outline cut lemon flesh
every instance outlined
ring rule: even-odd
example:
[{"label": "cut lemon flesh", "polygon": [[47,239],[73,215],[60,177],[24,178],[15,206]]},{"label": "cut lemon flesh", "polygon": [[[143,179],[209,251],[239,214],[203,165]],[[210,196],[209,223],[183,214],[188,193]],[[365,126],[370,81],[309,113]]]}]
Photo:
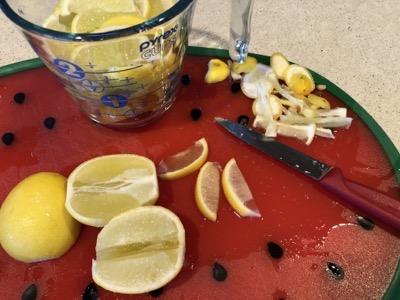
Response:
[{"label": "cut lemon flesh", "polygon": [[174,213],[167,209],[159,206],[147,206],[133,209],[115,217],[102,229],[97,238],[96,249],[96,258],[92,264],[92,276],[95,283],[108,290],[119,293],[130,294],[137,294],[149,292],[162,287],[175,278],[181,269],[184,261],[185,245],[185,230],[180,220]]},{"label": "cut lemon flesh", "polygon": [[210,220],[215,222],[217,219],[217,213],[219,201],[220,191],[220,167],[219,163],[213,162],[206,162],[200,170],[196,181],[195,190],[195,198],[197,206],[203,216]]},{"label": "cut lemon flesh", "polygon": [[227,199],[230,204],[238,214],[242,216],[255,217],[261,217],[260,213],[255,201],[247,183],[234,158],[231,158],[226,165],[223,170],[222,175],[222,185],[224,193]]},{"label": "cut lemon flesh", "polygon": [[132,154],[116,154],[97,157],[87,161],[78,166],[70,175],[67,182],[67,192],[65,205],[70,214],[77,220],[84,224],[98,227],[102,227],[110,221],[116,215],[133,208],[144,205],[151,205],[155,203],[159,195],[158,183],[154,163],[146,157]]},{"label": "cut lemon flesh", "polygon": [[206,139],[202,138],[194,143],[193,145],[180,152],[168,157],[160,162],[158,166],[157,171],[158,176],[162,179],[172,180],[184,177],[196,171],[201,168],[206,161],[208,156],[208,145]]}]

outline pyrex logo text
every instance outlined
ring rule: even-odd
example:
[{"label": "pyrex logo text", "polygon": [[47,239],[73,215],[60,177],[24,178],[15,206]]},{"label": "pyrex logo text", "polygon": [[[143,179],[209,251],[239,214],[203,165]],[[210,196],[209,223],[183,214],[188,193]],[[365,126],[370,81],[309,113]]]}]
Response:
[{"label": "pyrex logo text", "polygon": [[[141,44],[140,45],[140,51],[142,54],[142,58],[146,59],[152,56],[152,49],[159,45],[164,44],[162,43],[167,42],[170,37],[175,35],[176,34],[178,29],[178,25],[177,24],[174,26],[169,30],[158,36],[157,36],[150,40],[146,41]],[[177,39],[173,39],[174,41]]]}]

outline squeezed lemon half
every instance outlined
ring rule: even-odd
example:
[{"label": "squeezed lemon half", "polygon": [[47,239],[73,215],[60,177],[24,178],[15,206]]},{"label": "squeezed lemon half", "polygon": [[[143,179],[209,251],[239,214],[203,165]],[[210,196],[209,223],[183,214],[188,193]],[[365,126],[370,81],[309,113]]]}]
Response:
[{"label": "squeezed lemon half", "polygon": [[92,272],[93,280],[100,286],[108,290],[119,293],[132,294],[146,293],[164,286],[177,275],[183,266],[185,249],[185,230],[180,220],[171,210],[158,206],[146,206],[130,210],[113,218],[101,231],[98,236],[96,246],[96,257],[92,265]]}]

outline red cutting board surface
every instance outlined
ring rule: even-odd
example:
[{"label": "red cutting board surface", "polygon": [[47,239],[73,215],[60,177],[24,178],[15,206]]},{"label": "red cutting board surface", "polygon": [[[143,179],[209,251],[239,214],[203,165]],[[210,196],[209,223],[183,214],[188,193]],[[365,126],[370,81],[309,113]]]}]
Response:
[{"label": "red cutting board surface", "polygon": [[[133,153],[146,156],[157,164],[165,157],[182,150],[204,136],[209,144],[209,161],[219,162],[223,167],[230,158],[235,158],[247,181],[262,214],[262,218],[242,218],[235,213],[221,194],[217,223],[206,220],[197,209],[194,198],[194,187],[197,173],[175,181],[159,181],[160,195],[157,204],[169,208],[179,216],[185,226],[187,247],[184,267],[177,277],[165,287],[159,299],[271,299],[380,299],[389,285],[397,266],[400,255],[400,237],[378,223],[370,232],[358,225],[355,219],[359,212],[323,190],[315,182],[244,144],[216,124],[213,118],[217,116],[233,120],[245,113],[252,123],[251,101],[241,93],[232,93],[230,80],[208,86],[203,80],[210,57],[189,55],[185,61],[183,74],[190,74],[192,79],[189,85],[181,87],[176,101],[170,110],[157,121],[142,128],[125,130],[108,128],[90,121],[79,110],[53,75],[44,67],[0,77],[0,133],[13,132],[16,138],[10,146],[0,144],[0,204],[17,183],[30,174],[42,171],[58,172],[66,176],[80,163],[96,156],[117,153]],[[39,299],[81,299],[84,289],[91,281],[91,262],[95,255],[96,236],[100,229],[84,226],[76,243],[62,258],[29,264],[14,261],[0,248],[0,287],[2,299],[19,298],[26,287],[33,283],[37,286]],[[395,174],[380,144],[359,117],[349,110],[349,116],[355,118],[350,129],[335,132],[336,139],[315,138],[310,147],[295,139],[278,137],[279,140],[324,162],[341,168],[347,177],[396,197],[400,196]],[[118,295],[99,288],[100,299],[151,299],[150,295]],[[222,264],[228,271],[228,278],[222,282],[214,281],[211,268],[215,262]],[[345,273],[344,279],[335,281],[326,269],[327,262],[332,262],[342,267]],[[283,257],[275,260],[265,250],[267,242],[275,242],[283,248]],[[327,92],[317,92],[329,99],[333,106],[346,106]],[[14,103],[13,97],[18,91],[27,94],[23,104]],[[42,124],[47,117],[55,117],[55,127],[50,130]],[[203,115],[196,121],[192,120],[190,113],[195,108],[201,109]]]}]

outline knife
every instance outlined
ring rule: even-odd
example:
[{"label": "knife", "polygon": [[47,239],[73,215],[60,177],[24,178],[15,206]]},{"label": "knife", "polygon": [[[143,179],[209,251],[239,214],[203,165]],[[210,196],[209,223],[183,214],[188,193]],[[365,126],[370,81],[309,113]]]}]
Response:
[{"label": "knife", "polygon": [[363,212],[398,231],[400,231],[400,199],[393,198],[378,191],[353,181],[344,177],[340,169],[328,165],[280,142],[266,136],[257,131],[235,122],[230,121],[216,116],[215,120],[229,132],[241,140],[291,167],[316,180],[323,187]]}]

